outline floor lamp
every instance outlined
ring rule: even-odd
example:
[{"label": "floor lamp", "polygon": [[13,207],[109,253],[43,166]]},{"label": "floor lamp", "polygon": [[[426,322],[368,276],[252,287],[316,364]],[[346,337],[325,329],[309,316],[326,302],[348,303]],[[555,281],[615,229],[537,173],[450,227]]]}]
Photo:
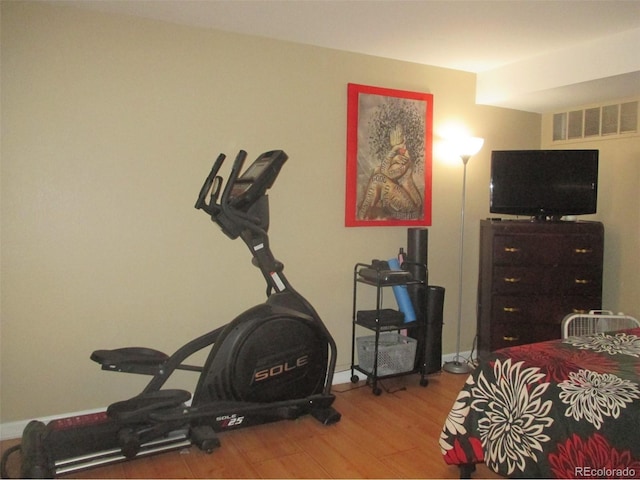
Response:
[{"label": "floor lamp", "polygon": [[484,139],[476,137],[471,137],[459,141],[457,148],[460,157],[463,163],[463,174],[460,231],[459,250],[459,285],[458,308],[456,347],[456,354],[453,360],[444,363],[443,368],[446,372],[461,374],[471,372],[471,367],[467,362],[462,360],[460,356],[460,344],[462,305],[463,269],[464,241],[465,212],[466,190],[466,170],[469,159],[478,152],[484,143]]}]

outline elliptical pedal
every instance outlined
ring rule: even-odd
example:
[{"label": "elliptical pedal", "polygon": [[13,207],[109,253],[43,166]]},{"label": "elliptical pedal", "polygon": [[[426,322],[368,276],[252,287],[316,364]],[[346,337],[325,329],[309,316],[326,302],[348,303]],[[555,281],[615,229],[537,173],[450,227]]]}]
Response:
[{"label": "elliptical pedal", "polygon": [[102,370],[130,373],[153,375],[160,373],[164,364],[169,357],[167,354],[157,350],[141,347],[127,347],[111,350],[99,350],[92,352],[90,359],[102,365]]},{"label": "elliptical pedal", "polygon": [[107,410],[107,416],[122,424],[141,422],[147,420],[152,412],[156,412],[160,410],[178,407],[191,399],[191,393],[184,390],[172,389],[170,390],[162,390],[143,393],[133,398],[110,405]]}]

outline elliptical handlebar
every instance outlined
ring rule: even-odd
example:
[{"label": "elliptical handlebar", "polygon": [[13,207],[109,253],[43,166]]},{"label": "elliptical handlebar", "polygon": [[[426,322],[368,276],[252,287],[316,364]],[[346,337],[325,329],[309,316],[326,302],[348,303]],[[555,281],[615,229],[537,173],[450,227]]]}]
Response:
[{"label": "elliptical handlebar", "polygon": [[[217,175],[226,157],[224,153],[220,153],[214,164],[201,189],[194,208],[203,210],[212,216],[219,214],[219,207],[216,203],[222,183],[222,177]],[[210,193],[209,204],[206,203],[206,196]]]}]

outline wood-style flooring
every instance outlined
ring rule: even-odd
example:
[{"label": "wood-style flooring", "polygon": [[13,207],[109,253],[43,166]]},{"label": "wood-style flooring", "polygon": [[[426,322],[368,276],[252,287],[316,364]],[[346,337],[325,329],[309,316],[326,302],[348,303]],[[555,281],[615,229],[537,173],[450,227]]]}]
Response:
[{"label": "wood-style flooring", "polygon": [[[283,421],[220,434],[222,445],[211,454],[206,454],[195,447],[76,473],[66,478],[264,478],[273,479],[306,478],[459,478],[459,468],[446,465],[440,453],[438,442],[441,428],[448,412],[467,376],[443,372],[429,377],[429,386],[419,387],[419,375],[410,375],[382,381],[385,391],[379,396],[374,396],[366,383],[337,385],[332,389],[336,396],[335,407],[342,415],[341,422],[325,427],[310,416],[291,421]],[[479,465],[474,478],[502,478],[483,465]],[[2,442],[2,450],[19,441]]]}]

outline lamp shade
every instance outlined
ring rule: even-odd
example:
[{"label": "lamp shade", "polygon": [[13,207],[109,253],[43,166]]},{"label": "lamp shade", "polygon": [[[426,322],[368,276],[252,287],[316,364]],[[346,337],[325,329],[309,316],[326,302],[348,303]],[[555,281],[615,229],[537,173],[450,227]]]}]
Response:
[{"label": "lamp shade", "polygon": [[467,137],[459,140],[457,147],[460,157],[470,157],[476,154],[482,147],[484,142],[484,138],[474,137]]}]

